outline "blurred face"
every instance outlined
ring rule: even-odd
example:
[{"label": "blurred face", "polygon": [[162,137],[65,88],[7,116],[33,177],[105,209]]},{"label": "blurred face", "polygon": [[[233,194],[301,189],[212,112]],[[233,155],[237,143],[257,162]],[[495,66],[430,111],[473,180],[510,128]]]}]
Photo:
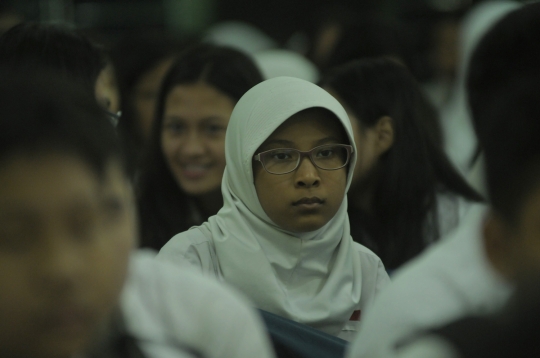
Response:
[{"label": "blurred face", "polygon": [[540,272],[540,185],[537,185],[536,189],[530,193],[521,210],[516,223],[510,223],[493,213],[489,215],[485,223],[484,232],[484,239],[488,256],[496,268],[505,276],[511,280],[515,280],[530,273]]},{"label": "blurred face", "polygon": [[[296,170],[288,174],[278,175],[268,173],[259,162],[254,162],[254,172],[255,186],[259,200],[265,212],[274,223],[286,230],[297,233],[314,231],[322,227],[335,215],[341,204],[345,195],[347,172],[346,167],[333,171],[323,170],[315,167],[309,158],[304,158]],[[303,151],[307,151],[324,144],[349,144],[343,128],[339,121],[330,114],[323,110],[312,109],[295,114],[279,127],[259,148],[256,153],[279,148],[292,148]]]},{"label": "blurred face", "polygon": [[72,156],[53,153],[30,156],[18,155],[4,161],[0,170],[0,357],[70,357],[81,352],[106,324],[111,312],[116,305],[125,279],[130,251],[134,245],[135,231],[134,213],[130,188],[119,166],[111,161],[103,179],[99,179],[84,162]]},{"label": "blurred face", "polygon": [[203,83],[176,86],[170,92],[166,99],[161,137],[162,150],[168,165],[179,186],[188,194],[194,196],[203,195],[213,191],[219,190],[225,166],[225,154],[224,145],[226,129],[235,104],[229,97],[210,86]]},{"label": "blurred face", "polygon": [[162,81],[174,62],[174,57],[170,57],[159,62],[152,68],[140,76],[140,78],[134,88],[134,104],[136,112],[138,116],[141,133],[146,140],[150,137],[152,127],[154,119],[159,92]]}]

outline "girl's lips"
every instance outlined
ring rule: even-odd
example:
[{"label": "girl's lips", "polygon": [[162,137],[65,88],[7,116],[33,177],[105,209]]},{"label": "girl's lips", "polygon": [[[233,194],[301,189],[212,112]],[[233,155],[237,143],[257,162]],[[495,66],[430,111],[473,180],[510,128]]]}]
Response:
[{"label": "girl's lips", "polygon": [[317,197],[312,197],[310,198],[303,198],[293,203],[293,206],[305,210],[314,210],[319,208],[324,204],[324,200],[321,199]]},{"label": "girl's lips", "polygon": [[303,205],[304,205],[323,204],[324,202],[325,201],[317,197],[311,197],[309,198],[305,197],[301,199],[294,202],[293,204],[294,206]]},{"label": "girl's lips", "polygon": [[203,166],[201,165],[185,165],[180,167],[182,175],[186,177],[188,179],[193,179],[191,180],[199,179],[203,177],[208,173],[210,166],[208,165]]}]

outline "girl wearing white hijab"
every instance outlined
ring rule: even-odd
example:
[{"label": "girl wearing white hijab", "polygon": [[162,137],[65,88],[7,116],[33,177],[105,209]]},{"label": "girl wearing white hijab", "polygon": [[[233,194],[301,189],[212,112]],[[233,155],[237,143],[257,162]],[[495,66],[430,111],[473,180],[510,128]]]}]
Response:
[{"label": "girl wearing white hijab", "polygon": [[265,310],[349,340],[354,336],[361,312],[390,280],[379,258],[366,248],[352,241],[350,234],[346,194],[350,184],[356,159],[356,152],[351,125],[344,109],[330,94],[312,83],[297,78],[277,77],[263,82],[249,90],[237,103],[230,119],[225,141],[226,166],[222,183],[224,207],[205,223],[173,237],[159,253],[158,259],[180,263],[187,263],[234,286],[248,296],[258,308]]}]

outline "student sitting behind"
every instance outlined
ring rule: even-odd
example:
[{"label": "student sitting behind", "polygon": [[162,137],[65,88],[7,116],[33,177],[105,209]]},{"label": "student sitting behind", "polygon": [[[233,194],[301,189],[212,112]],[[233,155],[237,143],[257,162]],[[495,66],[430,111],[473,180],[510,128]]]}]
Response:
[{"label": "student sitting behind", "polygon": [[58,80],[59,74],[48,76],[25,69],[25,72],[0,72],[0,356],[4,358],[21,357],[51,358],[92,357],[272,357],[267,339],[262,332],[261,323],[243,300],[217,284],[197,275],[179,272],[154,260],[153,255],[132,252],[137,241],[134,199],[124,167],[115,131],[91,94]]},{"label": "student sitting behind", "polygon": [[422,91],[420,86],[405,66],[390,58],[375,58],[356,61],[336,68],[323,78],[321,85],[339,100],[347,111],[353,127],[360,162],[355,168],[351,189],[348,194],[352,236],[354,240],[370,248],[381,258],[387,269],[395,269],[459,226],[472,203],[482,201],[481,196],[472,189],[453,166],[443,151],[439,121],[436,111]]}]

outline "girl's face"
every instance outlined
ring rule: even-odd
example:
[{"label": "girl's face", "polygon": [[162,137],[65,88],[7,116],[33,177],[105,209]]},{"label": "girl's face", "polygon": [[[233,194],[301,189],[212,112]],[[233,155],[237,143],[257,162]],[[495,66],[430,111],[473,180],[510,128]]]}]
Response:
[{"label": "girl's face", "polygon": [[[341,204],[345,195],[347,176],[347,167],[332,171],[319,169],[313,165],[309,158],[304,158],[297,169],[291,173],[280,175],[271,174],[265,170],[259,162],[254,162],[254,175],[256,192],[262,207],[271,220],[285,230],[298,233],[314,231],[322,227],[335,215]],[[257,150],[256,154],[268,150],[282,148],[291,148],[303,151],[307,151],[324,144],[348,144],[348,139],[340,122],[331,114],[321,109],[310,109],[295,114],[280,126]]]},{"label": "girl's face", "polygon": [[235,104],[229,97],[212,87],[204,83],[197,83],[188,85],[178,85],[171,90],[166,98],[161,135],[161,147],[167,163],[177,183],[187,194],[196,196],[206,194],[220,188],[222,178],[225,167],[225,154],[224,145],[226,129]]}]

